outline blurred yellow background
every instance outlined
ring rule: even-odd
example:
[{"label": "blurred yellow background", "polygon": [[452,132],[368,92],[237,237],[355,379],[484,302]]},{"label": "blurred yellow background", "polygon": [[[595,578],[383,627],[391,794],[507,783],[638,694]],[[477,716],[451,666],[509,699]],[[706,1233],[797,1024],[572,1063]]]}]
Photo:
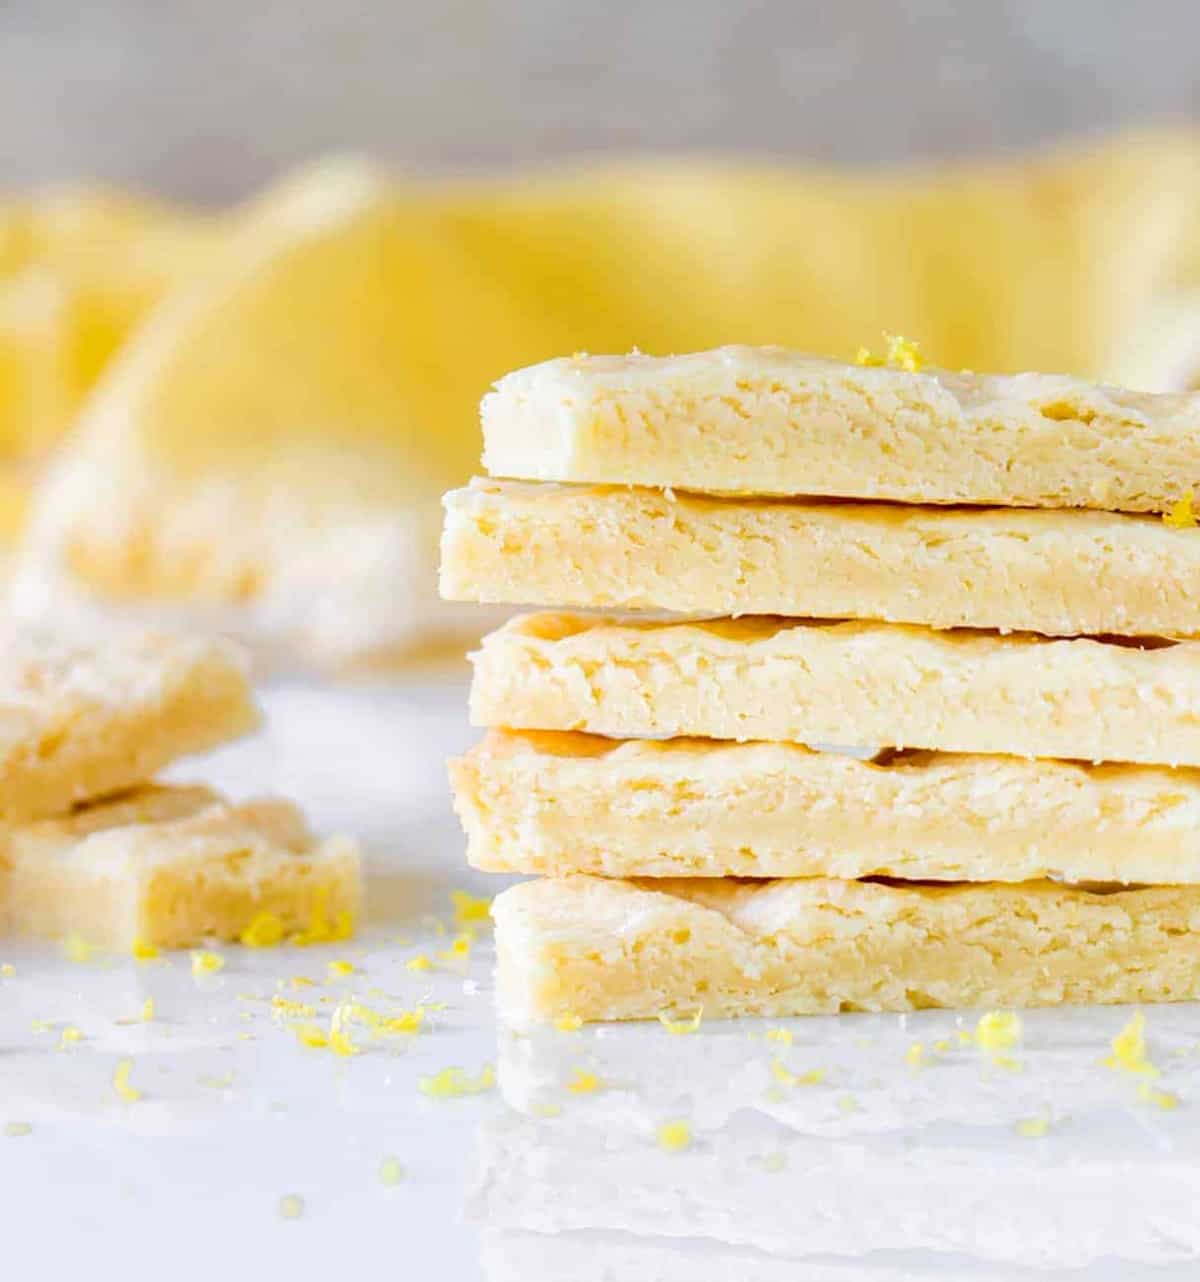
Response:
[{"label": "blurred yellow background", "polygon": [[[478,397],[507,369],[577,350],[674,352],[734,342],[777,343],[846,358],[887,330],[918,338],[928,361],[950,367],[1066,371],[1154,390],[1186,389],[1200,379],[1200,134],[1152,117],[1188,114],[1192,82],[1165,42],[1153,88],[1131,73],[1122,100],[1061,79],[1084,65],[1093,90],[1129,62],[1133,26],[1078,35],[1031,5],[1007,4],[954,25],[942,6],[785,6],[736,26],[716,4],[675,7],[680,48],[641,6],[612,63],[604,43],[622,16],[545,2],[502,7],[515,25],[498,25],[493,7],[464,3],[418,20],[407,7],[339,6],[337,25],[318,5],[260,6],[240,26],[188,2],[153,20],[131,2],[55,24],[53,10],[18,5],[1,15],[0,106],[41,66],[62,78],[56,115],[8,113],[6,131],[22,135],[10,176],[27,179],[0,204],[0,524],[16,550],[11,601],[20,615],[160,608],[245,634],[265,648],[336,667],[397,658],[459,626],[433,595],[439,496],[476,467]],[[216,200],[288,160],[332,149],[234,201]],[[520,69],[533,64],[566,77],[549,88],[561,117],[544,118],[546,83]],[[1120,124],[1112,137],[1052,141],[1063,130]],[[746,78],[746,50],[755,48],[762,84]],[[998,143],[1054,144],[998,156]],[[421,55],[447,69],[440,84]]]}]

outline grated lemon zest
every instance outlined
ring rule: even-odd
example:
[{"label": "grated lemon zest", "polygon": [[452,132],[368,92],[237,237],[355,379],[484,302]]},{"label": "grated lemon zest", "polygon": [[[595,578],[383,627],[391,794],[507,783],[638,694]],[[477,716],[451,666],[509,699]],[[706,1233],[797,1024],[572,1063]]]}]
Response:
[{"label": "grated lemon zest", "polygon": [[1178,1107],[1181,1101],[1178,1095],[1173,1092],[1162,1090],[1151,1086],[1149,1081],[1144,1080],[1138,1084],[1137,1093],[1139,1099],[1163,1110],[1169,1111]]},{"label": "grated lemon zest", "polygon": [[477,1077],[473,1078],[468,1075],[460,1068],[454,1066],[448,1067],[435,1074],[420,1077],[418,1082],[419,1090],[424,1094],[432,1098],[455,1098],[479,1094],[491,1089],[495,1083],[495,1073],[492,1064],[486,1064]]},{"label": "grated lemon zest", "polygon": [[1020,1041],[1022,1034],[1022,1024],[1020,1018],[1015,1012],[1002,1010],[991,1010],[982,1015],[977,1023],[974,1036],[977,1044],[983,1051],[996,1052],[1010,1049]]},{"label": "grated lemon zest", "polygon": [[0,978],[13,978],[16,973],[16,967],[11,963],[0,964]]},{"label": "grated lemon zest", "polygon": [[850,1094],[845,1094],[838,1097],[837,1102],[837,1106],[840,1112],[844,1114],[852,1114],[858,1111],[859,1105],[856,1097]]},{"label": "grated lemon zest", "polygon": [[343,1057],[351,1057],[360,1053],[361,1048],[355,1045],[347,1033],[340,1029],[331,1029],[328,1038],[328,1047],[334,1053]]},{"label": "grated lemon zest", "polygon": [[278,1015],[285,1017],[308,1018],[315,1016],[316,1012],[315,1008],[310,1004],[286,998],[275,994],[271,999],[272,1010]]},{"label": "grated lemon zest", "polygon": [[150,996],[145,999],[142,1005],[141,1012],[141,1018],[142,1022],[150,1022],[155,1018],[156,1012],[156,1005],[154,997]]},{"label": "grated lemon zest", "polygon": [[68,1025],[61,1030],[59,1045],[59,1049],[65,1049],[69,1046],[77,1043],[82,1040],[83,1035],[81,1031],[78,1027],[72,1025]]},{"label": "grated lemon zest", "polygon": [[142,1092],[130,1084],[130,1077],[133,1067],[133,1061],[129,1059],[123,1059],[116,1064],[111,1084],[118,1095],[127,1102],[136,1102],[142,1098]]},{"label": "grated lemon zest", "polygon": [[1197,517],[1193,509],[1193,493],[1189,490],[1183,497],[1173,504],[1162,516],[1164,524],[1173,529],[1193,528],[1197,526]]},{"label": "grated lemon zest", "polygon": [[63,952],[67,960],[78,963],[88,962],[93,957],[93,949],[88,940],[79,933],[72,931],[65,936],[62,943]]},{"label": "grated lemon zest", "polygon": [[307,1023],[294,1026],[294,1031],[298,1041],[303,1045],[312,1048],[322,1049],[328,1047],[329,1039],[324,1029],[315,1023]]},{"label": "grated lemon zest", "polygon": [[1027,1138],[1041,1138],[1048,1134],[1050,1127],[1048,1120],[1044,1118],[1028,1118],[1017,1121],[1014,1128],[1017,1134]]},{"label": "grated lemon zest", "polygon": [[157,947],[141,936],[134,940],[131,951],[134,958],[138,961],[147,961],[159,958],[160,952]]},{"label": "grated lemon zest", "polygon": [[874,367],[885,367],[912,372],[920,372],[924,367],[924,361],[920,354],[919,343],[907,339],[902,336],[889,334],[885,332],[883,336],[886,344],[886,355],[874,356],[867,347],[860,347],[856,352],[855,363],[861,366]]},{"label": "grated lemon zest", "polygon": [[905,1061],[909,1068],[913,1070],[917,1070],[923,1067],[925,1054],[923,1044],[919,1042],[913,1042],[905,1053]]},{"label": "grated lemon zest", "polygon": [[303,1198],[295,1194],[289,1194],[282,1197],[279,1204],[279,1213],[282,1218],[289,1220],[295,1220],[301,1218],[304,1212],[305,1206]]},{"label": "grated lemon zest", "polygon": [[355,968],[352,962],[344,960],[336,960],[328,962],[327,969],[330,978],[343,977],[349,976],[355,974]]},{"label": "grated lemon zest", "polygon": [[692,1145],[692,1132],[690,1124],[681,1118],[662,1123],[657,1130],[657,1140],[659,1147],[665,1151],[674,1153],[684,1151]]},{"label": "grated lemon zest", "polygon": [[693,1015],[685,1019],[675,1020],[665,1013],[659,1013],[658,1017],[659,1021],[668,1032],[675,1035],[682,1035],[696,1032],[700,1026],[703,1014],[703,1007],[697,1007]]},{"label": "grated lemon zest", "polygon": [[225,959],[219,954],[206,950],[195,950],[190,953],[192,973],[195,978],[219,972],[225,966]]},{"label": "grated lemon zest", "polygon": [[581,1016],[570,1012],[559,1015],[554,1021],[554,1026],[557,1031],[567,1033],[579,1031],[582,1027],[584,1022]]},{"label": "grated lemon zest", "polygon": [[400,1184],[404,1177],[404,1170],[400,1162],[394,1156],[387,1156],[380,1162],[379,1175],[380,1182],[386,1186],[391,1187]]},{"label": "grated lemon zest", "polygon": [[414,971],[429,971],[432,967],[432,962],[428,956],[424,954],[419,954],[405,962],[407,969]]},{"label": "grated lemon zest", "polygon": [[773,1056],[770,1062],[770,1068],[772,1075],[778,1083],[784,1086],[793,1087],[800,1085],[815,1085],[824,1080],[827,1071],[822,1068],[813,1069],[803,1074],[795,1074],[790,1071],[779,1056]]},{"label": "grated lemon zest", "polygon": [[790,1047],[793,1043],[794,1038],[791,1030],[783,1027],[777,1027],[766,1030],[765,1037],[769,1041]]},{"label": "grated lemon zest", "polygon": [[465,891],[459,890],[451,890],[450,897],[456,924],[460,926],[476,923],[482,923],[490,920],[491,900],[485,897],[476,897]]},{"label": "grated lemon zest", "polygon": [[33,1129],[30,1123],[22,1121],[11,1121],[5,1124],[3,1132],[6,1137],[22,1137],[31,1134]]},{"label": "grated lemon zest", "polygon": [[421,1004],[409,1010],[401,1011],[398,1015],[382,1019],[378,1025],[380,1032],[399,1034],[417,1034],[423,1025],[426,1007]]},{"label": "grated lemon zest", "polygon": [[599,1090],[603,1084],[601,1078],[593,1072],[577,1067],[573,1072],[571,1079],[567,1083],[567,1089],[576,1094],[588,1094]]},{"label": "grated lemon zest", "polygon": [[474,936],[469,932],[462,932],[455,936],[448,948],[437,953],[439,959],[447,961],[463,961],[469,959]]},{"label": "grated lemon zest", "polygon": [[305,930],[292,934],[289,942],[302,946],[341,941],[351,937],[354,932],[354,919],[348,911],[342,910],[330,922],[329,909],[329,887],[319,887],[314,893],[309,923]]},{"label": "grated lemon zest", "polygon": [[992,1055],[991,1063],[995,1066],[1004,1070],[1012,1072],[1024,1072],[1024,1062],[1011,1056],[1000,1054]]},{"label": "grated lemon zest", "polygon": [[952,1048],[951,1040],[943,1038],[937,1040],[932,1043],[932,1051],[939,1053],[948,1053]]},{"label": "grated lemon zest", "polygon": [[316,981],[309,977],[302,975],[295,975],[290,978],[289,982],[292,987],[296,989],[312,987],[316,987]]},{"label": "grated lemon zest", "polygon": [[1115,1070],[1153,1078],[1159,1077],[1159,1071],[1147,1058],[1144,1034],[1145,1017],[1139,1010],[1111,1041],[1113,1054],[1102,1061],[1105,1066]]},{"label": "grated lemon zest", "polygon": [[250,948],[265,948],[278,946],[284,939],[285,935],[284,925],[278,916],[268,911],[262,911],[257,914],[240,934],[239,943]]}]

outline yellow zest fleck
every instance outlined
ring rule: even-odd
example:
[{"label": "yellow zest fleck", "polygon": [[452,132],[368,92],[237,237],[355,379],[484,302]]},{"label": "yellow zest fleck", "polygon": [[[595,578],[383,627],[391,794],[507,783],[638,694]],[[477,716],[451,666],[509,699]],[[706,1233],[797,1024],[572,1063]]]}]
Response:
[{"label": "yellow zest fleck", "polygon": [[43,1033],[52,1031],[52,1027],[49,1022],[39,1019],[35,1019],[30,1026],[35,1033]]},{"label": "yellow zest fleck", "polygon": [[316,986],[316,981],[304,975],[298,975],[290,977],[289,984],[295,989],[314,987]]},{"label": "yellow zest fleck", "polygon": [[769,1041],[789,1047],[793,1044],[793,1034],[791,1030],[783,1027],[775,1027],[767,1030],[765,1037]]},{"label": "yellow zest fleck", "polygon": [[79,963],[89,962],[93,955],[93,950],[91,944],[80,933],[72,931],[65,936],[62,946],[64,955],[69,961]]},{"label": "yellow zest fleck", "polygon": [[316,1010],[312,1005],[283,997],[275,994],[271,999],[272,1010],[278,1015],[283,1017],[310,1018],[316,1014]]},{"label": "yellow zest fleck", "polygon": [[455,962],[469,959],[474,936],[467,931],[456,935],[447,949],[439,951],[437,955],[441,960]]},{"label": "yellow zest fleck", "polygon": [[956,1035],[957,1043],[964,1046],[974,1043],[974,1034],[966,1029],[959,1029]]},{"label": "yellow zest fleck", "polygon": [[274,913],[263,911],[257,914],[240,934],[239,940],[242,945],[252,948],[264,948],[277,946],[283,941],[285,934],[283,923]]},{"label": "yellow zest fleck", "polygon": [[684,1151],[692,1145],[692,1131],[690,1125],[687,1121],[680,1119],[663,1122],[657,1129],[657,1140],[659,1147],[665,1151],[674,1153]]},{"label": "yellow zest fleck", "polygon": [[853,1095],[845,1094],[838,1097],[837,1102],[837,1106],[840,1112],[844,1114],[852,1114],[858,1111],[859,1107],[857,1099]]},{"label": "yellow zest fleck", "polygon": [[451,890],[450,897],[456,924],[460,926],[486,922],[490,919],[491,899],[483,897],[477,897],[461,890]]},{"label": "yellow zest fleck", "polygon": [[793,1074],[778,1056],[773,1056],[770,1062],[770,1069],[773,1077],[781,1085],[788,1087],[793,1087],[801,1085],[815,1085],[823,1081],[827,1071],[822,1068],[814,1069],[802,1074]]},{"label": "yellow zest fleck", "polygon": [[197,978],[218,972],[225,966],[225,960],[221,955],[211,951],[203,950],[195,950],[190,953],[192,973]]},{"label": "yellow zest fleck", "polygon": [[33,1129],[30,1123],[22,1121],[11,1121],[5,1124],[3,1132],[6,1137],[22,1137],[31,1134]]},{"label": "yellow zest fleck", "polygon": [[573,1070],[572,1078],[567,1082],[567,1089],[576,1094],[591,1094],[601,1088],[602,1082],[598,1075],[590,1071],[578,1067]]},{"label": "yellow zest fleck", "polygon": [[302,1217],[305,1207],[303,1198],[295,1194],[289,1194],[282,1197],[279,1204],[279,1213],[282,1218],[288,1220],[296,1220]]},{"label": "yellow zest fleck", "polygon": [[142,1096],[142,1092],[130,1084],[130,1077],[134,1062],[130,1059],[124,1059],[119,1061],[114,1071],[112,1082],[113,1088],[120,1097],[130,1103],[139,1101]]},{"label": "yellow zest fleck", "polygon": [[1144,1035],[1145,1018],[1139,1010],[1111,1042],[1113,1054],[1102,1061],[1105,1066],[1116,1070],[1153,1078],[1159,1076],[1159,1070],[1148,1060]]},{"label": "yellow zest fleck", "polygon": [[493,1066],[487,1063],[476,1078],[469,1077],[461,1068],[451,1066],[435,1074],[420,1077],[418,1084],[420,1092],[432,1098],[454,1098],[484,1093],[495,1085],[495,1075]]},{"label": "yellow zest fleck", "polygon": [[565,1033],[571,1033],[579,1031],[582,1027],[584,1022],[581,1016],[570,1012],[559,1015],[554,1021],[554,1026],[557,1031]]},{"label": "yellow zest fleck", "polygon": [[142,1004],[141,1013],[141,1018],[142,1022],[150,1022],[155,1018],[156,1012],[156,1005],[153,996],[146,998]]},{"label": "yellow zest fleck", "polygon": [[401,1011],[398,1015],[382,1019],[377,1026],[380,1032],[398,1034],[415,1034],[420,1031],[423,1024],[425,1012],[427,1008],[423,1005],[419,1005],[410,1010]]},{"label": "yellow zest fleck", "polygon": [[1163,515],[1163,523],[1173,529],[1193,528],[1197,526],[1197,517],[1193,509],[1193,494],[1189,490],[1182,498],[1173,504]]},{"label": "yellow zest fleck", "polygon": [[307,1023],[294,1026],[294,1031],[299,1042],[303,1045],[311,1048],[322,1049],[328,1047],[329,1039],[324,1029],[315,1023]]},{"label": "yellow zest fleck", "polygon": [[1015,1130],[1018,1135],[1028,1138],[1041,1138],[1048,1134],[1050,1127],[1049,1121],[1044,1118],[1026,1118],[1018,1121],[1015,1125]]},{"label": "yellow zest fleck", "polygon": [[897,335],[885,334],[886,354],[882,356],[875,356],[866,347],[860,347],[856,354],[856,364],[863,366],[881,367],[885,366],[910,372],[920,372],[925,365],[919,351],[919,343]]},{"label": "yellow zest fleck", "polygon": [[1022,1061],[1010,1056],[1001,1054],[992,1055],[991,1062],[993,1065],[1006,1071],[1015,1072],[1024,1072],[1024,1064]]},{"label": "yellow zest fleck", "polygon": [[915,1071],[923,1067],[924,1063],[924,1048],[921,1042],[915,1042],[910,1045],[905,1055],[905,1061],[909,1068]]},{"label": "yellow zest fleck", "polygon": [[658,1018],[663,1027],[670,1033],[676,1035],[682,1035],[696,1032],[700,1026],[703,1013],[703,1007],[697,1007],[694,1013],[688,1018],[676,1020],[664,1013],[659,1013]]},{"label": "yellow zest fleck", "polygon": [[59,1049],[65,1049],[71,1045],[78,1043],[82,1038],[82,1032],[77,1026],[69,1025],[62,1029],[59,1044]]},{"label": "yellow zest fleck", "polygon": [[131,952],[136,961],[146,961],[153,960],[159,957],[160,953],[157,947],[142,937],[138,937],[134,941]]},{"label": "yellow zest fleck", "polygon": [[534,1104],[532,1108],[533,1113],[540,1118],[551,1119],[560,1116],[562,1111],[561,1105],[551,1102],[540,1102]]},{"label": "yellow zest fleck", "polygon": [[1020,1018],[1014,1011],[994,1010],[987,1012],[979,1018],[975,1031],[975,1041],[982,1050],[993,1052],[1009,1050],[1019,1042],[1022,1034],[1022,1024]]},{"label": "yellow zest fleck", "polygon": [[16,973],[16,969],[14,965],[10,963],[0,964],[0,978],[8,979],[14,977]]},{"label": "yellow zest fleck", "polygon": [[333,1053],[343,1057],[351,1057],[360,1053],[361,1048],[355,1045],[347,1033],[341,1029],[331,1029],[328,1038],[328,1047]]},{"label": "yellow zest fleck", "polygon": [[353,963],[345,960],[336,960],[328,962],[327,969],[330,978],[346,977],[355,974],[355,968]]},{"label": "yellow zest fleck", "polygon": [[433,964],[430,958],[424,954],[419,954],[409,959],[405,964],[407,968],[412,971],[427,971],[431,969]]},{"label": "yellow zest fleck", "polygon": [[400,1184],[404,1177],[404,1170],[400,1162],[394,1156],[387,1156],[380,1162],[379,1175],[380,1182],[386,1186],[391,1187]]},{"label": "yellow zest fleck", "polygon": [[1151,1086],[1150,1082],[1144,1080],[1138,1084],[1137,1093],[1139,1099],[1163,1110],[1169,1111],[1178,1107],[1180,1103],[1180,1097],[1173,1092],[1162,1090]]},{"label": "yellow zest fleck", "polygon": [[947,1053],[952,1049],[952,1044],[950,1040],[945,1038],[936,1040],[932,1044],[932,1051],[942,1054]]},{"label": "yellow zest fleck", "polygon": [[291,942],[299,946],[309,946],[323,943],[338,942],[351,937],[354,932],[354,921],[351,914],[344,910],[337,913],[331,922],[329,915],[329,903],[330,893],[328,887],[320,887],[315,891],[307,929],[291,935]]}]

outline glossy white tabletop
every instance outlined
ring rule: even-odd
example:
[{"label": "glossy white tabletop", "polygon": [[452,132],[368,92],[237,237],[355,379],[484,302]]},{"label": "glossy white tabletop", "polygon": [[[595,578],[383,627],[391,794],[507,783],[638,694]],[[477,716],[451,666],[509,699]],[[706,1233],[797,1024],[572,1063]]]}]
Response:
[{"label": "glossy white tabletop", "polygon": [[[756,1022],[712,1023],[678,1036],[655,1024],[517,1036],[496,1027],[491,1008],[491,947],[485,931],[466,962],[444,957],[453,929],[450,889],[495,890],[465,868],[442,761],[471,741],[459,680],[342,691],[281,684],[265,691],[266,732],[176,773],[214,781],[236,796],[276,791],[302,802],[318,827],[357,833],[370,851],[371,919],[357,941],[324,948],[251,951],[227,946],[223,971],[196,979],[186,954],[143,964],[119,957],[70,963],[58,949],[0,941],[0,959],[16,969],[0,982],[0,1216],[7,1263],[22,1280],[57,1277],[326,1279],[351,1268],[373,1277],[466,1282],[897,1282],[901,1279],[1195,1279],[1200,1262],[1200,1008],[1151,1009],[1146,1016],[1151,1052],[1179,1106],[1167,1111],[1138,1098],[1138,1080],[1100,1064],[1128,1010],[1031,1012],[1007,1067],[964,1041],[975,1020],[950,1013],[789,1021],[790,1046]],[[350,996],[383,1015],[441,1002],[416,1036],[380,1036],[356,1025],[353,1057],[300,1045],[293,1026],[307,1017],[270,1001],[277,996],[312,1007],[315,1023]],[[473,1078],[493,1064],[498,1084],[474,1097],[429,1098],[418,1083],[452,1065]],[[685,1121],[691,1145],[669,1152],[658,1140],[661,1125]],[[115,1067],[126,1058],[140,1099],[127,1102],[112,1085]],[[329,977],[331,959],[352,961],[355,974]],[[427,972],[405,965],[422,952],[435,961]],[[907,1061],[914,1041],[926,1048],[919,1065]],[[146,997],[154,997],[154,1019],[139,1019]]]}]

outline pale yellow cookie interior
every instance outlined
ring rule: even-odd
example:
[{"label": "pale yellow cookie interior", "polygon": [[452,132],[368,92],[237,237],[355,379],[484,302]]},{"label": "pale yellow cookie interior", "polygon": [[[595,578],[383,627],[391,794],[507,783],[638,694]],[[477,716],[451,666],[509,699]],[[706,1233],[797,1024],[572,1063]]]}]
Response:
[{"label": "pale yellow cookie interior", "polygon": [[1001,375],[846,364],[779,348],[741,346],[677,356],[576,356],[556,359],[505,375],[483,402],[484,466],[492,475],[532,479],[683,487],[706,492],[834,496],[922,503],[965,503],[1161,512],[1200,480],[1200,442],[1194,430],[1200,394],[1144,393],[1096,385],[1069,376],[1034,373]]},{"label": "pale yellow cookie interior", "polygon": [[487,637],[474,657],[470,715],[477,726],[584,731],[616,737],[699,736],[722,739],[925,748],[948,751],[1200,766],[1200,642],[1132,645],[1088,639],[1060,640],[959,630],[941,632],[905,625],[866,622],[802,623],[758,618],[667,624],[539,613],[515,619]]},{"label": "pale yellow cookie interior", "polygon": [[945,886],[811,879],[757,882],[702,878],[640,883],[578,876],[521,883],[498,896],[493,905],[498,955],[498,997],[502,1015],[517,1027],[570,1015],[587,1020],[645,1019],[667,1012],[702,1008],[706,1016],[779,1016],[846,1011],[906,1011],[925,1007],[1022,1006],[1191,1000],[1200,996],[1200,887],[1144,888],[1102,893],[1044,882]]},{"label": "pale yellow cookie interior", "polygon": [[277,942],[291,936],[342,937],[353,929],[361,901],[360,857],[356,845],[344,838],[316,839],[292,804],[273,800],[230,804],[205,787],[148,787],[81,809],[66,817],[17,827],[0,837],[0,850],[7,865],[6,926],[15,933],[52,938],[75,934],[94,947],[126,951],[138,946],[169,948],[197,945],[207,940],[235,940],[265,918],[266,941]]},{"label": "pale yellow cookie interior", "polygon": [[572,733],[491,731],[468,754],[449,763],[456,808],[466,833],[468,860],[482,870],[555,876],[579,872],[612,877],[866,877],[1017,882],[1051,877],[1070,882],[1200,883],[1200,772],[1194,770],[921,752],[886,754],[874,761],[782,743],[724,743],[706,740],[616,741]]}]

